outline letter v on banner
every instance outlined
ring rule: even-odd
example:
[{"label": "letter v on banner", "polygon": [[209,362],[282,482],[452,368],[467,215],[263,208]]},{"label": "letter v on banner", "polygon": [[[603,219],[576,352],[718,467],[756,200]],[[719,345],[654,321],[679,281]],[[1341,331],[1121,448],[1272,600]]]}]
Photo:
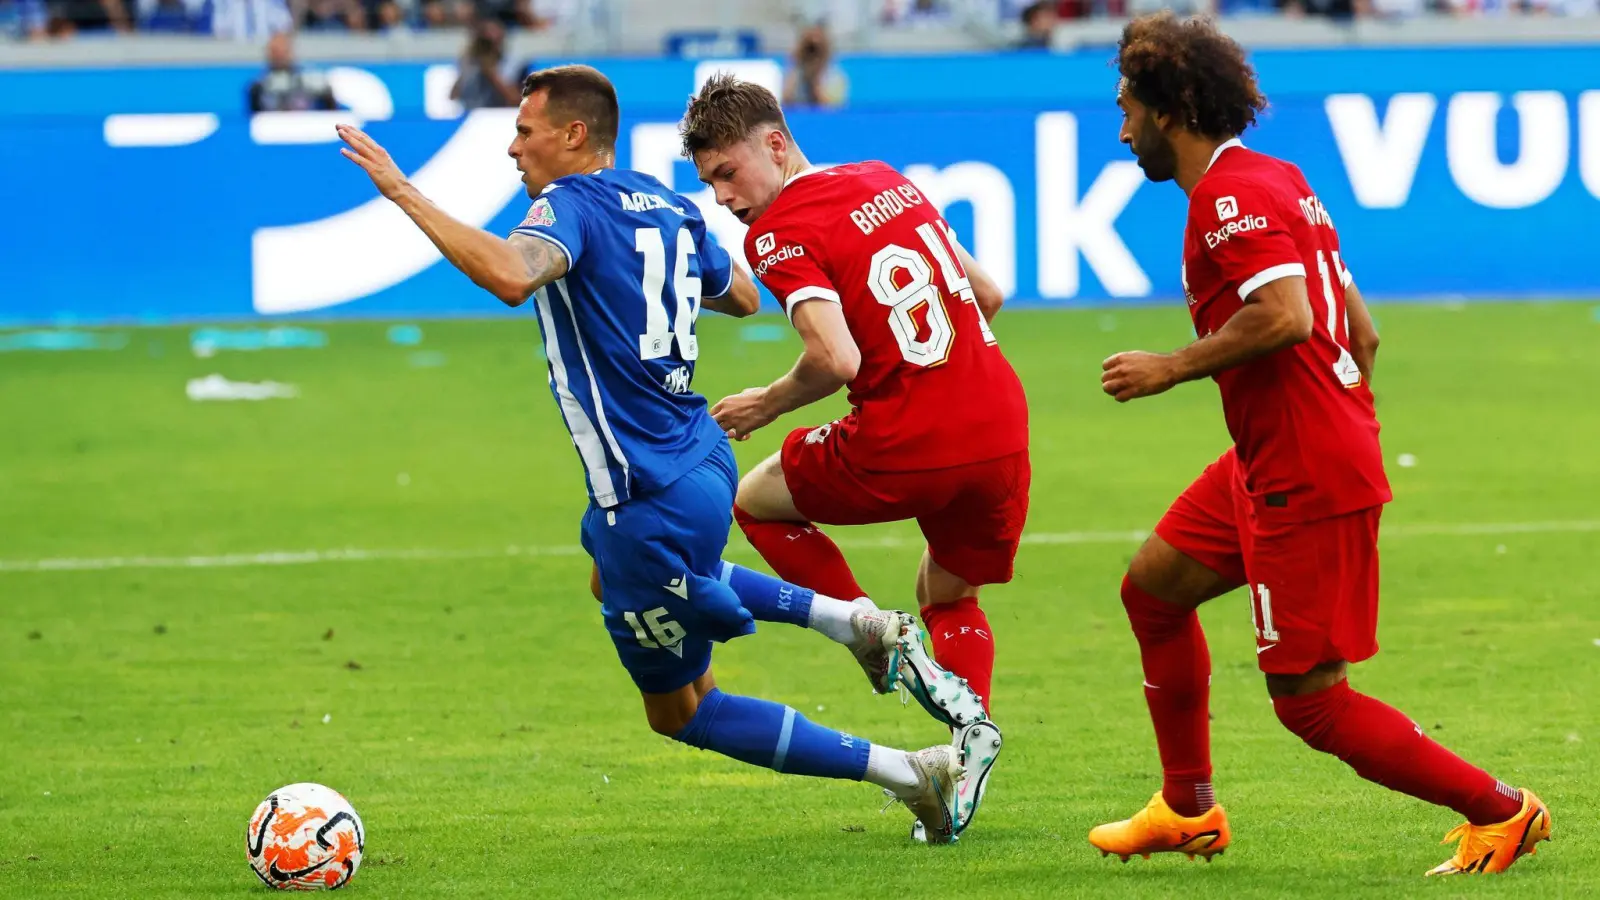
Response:
[{"label": "letter v on banner", "polygon": [[1041,298],[1058,299],[1076,297],[1081,291],[1080,253],[1111,297],[1136,297],[1150,295],[1153,285],[1115,229],[1115,222],[1145,179],[1134,161],[1116,161],[1107,164],[1079,199],[1078,125],[1076,116],[1067,112],[1050,112],[1039,115],[1035,124],[1036,173],[1038,214],[1038,288]]}]

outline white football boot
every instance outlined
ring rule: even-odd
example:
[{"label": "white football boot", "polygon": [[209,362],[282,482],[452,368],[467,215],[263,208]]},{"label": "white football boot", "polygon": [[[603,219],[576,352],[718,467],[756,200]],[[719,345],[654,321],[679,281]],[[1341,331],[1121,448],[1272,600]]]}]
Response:
[{"label": "white football boot", "polygon": [[897,664],[890,686],[897,682],[905,687],[910,695],[933,717],[954,731],[989,720],[982,701],[965,680],[940,667],[926,651],[923,642],[923,629],[910,615],[901,613],[904,618],[904,627],[896,644]]},{"label": "white football boot", "polygon": [[918,820],[915,825],[925,836],[925,842],[939,844],[954,843],[962,827],[957,804],[960,785],[965,774],[954,746],[940,745],[909,754],[909,761],[918,778],[918,787],[902,796],[885,789],[891,803],[897,800],[905,804]]},{"label": "white football boot", "polygon": [[865,596],[852,601],[859,608],[852,613],[850,623],[855,637],[848,647],[867,676],[875,693],[884,694],[893,690],[899,640],[909,615],[895,611],[881,611]]},{"label": "white football boot", "polygon": [[[989,774],[996,762],[1003,743],[1001,731],[991,720],[974,723],[956,731],[952,743],[964,771],[964,776],[957,793],[956,806],[958,825],[954,834],[959,837],[971,823],[984,799]],[[912,838],[926,843],[926,829],[919,820],[912,828]]]}]

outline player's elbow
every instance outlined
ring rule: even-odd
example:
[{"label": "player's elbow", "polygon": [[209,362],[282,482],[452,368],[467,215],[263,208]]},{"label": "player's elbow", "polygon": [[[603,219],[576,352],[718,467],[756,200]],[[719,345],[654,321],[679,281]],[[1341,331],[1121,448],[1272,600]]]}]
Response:
[{"label": "player's elbow", "polygon": [[1004,296],[997,286],[991,283],[982,287],[975,286],[975,298],[979,309],[985,320],[992,321],[1000,310],[1004,302]]},{"label": "player's elbow", "polygon": [[825,348],[817,362],[817,367],[831,380],[841,386],[845,385],[854,380],[859,370],[861,359],[859,348],[852,344],[832,345]]},{"label": "player's elbow", "polygon": [[1353,329],[1350,336],[1352,353],[1368,358],[1376,355],[1380,342],[1380,337],[1374,330],[1366,329]]},{"label": "player's elbow", "polygon": [[1282,346],[1290,346],[1302,343],[1310,339],[1313,331],[1313,319],[1309,303],[1303,302],[1287,304],[1277,315],[1274,330]]},{"label": "player's elbow", "polygon": [[523,304],[534,292],[532,284],[523,279],[505,277],[485,286],[493,295],[508,307],[517,307]]},{"label": "player's elbow", "polygon": [[740,318],[754,315],[760,310],[761,300],[758,288],[751,282],[736,282],[730,292],[729,314]]}]

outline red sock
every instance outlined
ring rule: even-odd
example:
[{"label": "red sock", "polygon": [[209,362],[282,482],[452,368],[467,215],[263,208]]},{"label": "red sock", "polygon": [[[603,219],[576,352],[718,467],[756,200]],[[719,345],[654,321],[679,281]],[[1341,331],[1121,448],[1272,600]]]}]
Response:
[{"label": "red sock", "polygon": [[1197,615],[1151,596],[1125,576],[1120,593],[1139,645],[1144,676],[1144,692],[1154,727],[1163,771],[1163,798],[1179,816],[1196,817],[1214,806],[1209,739],[1209,694],[1211,667],[1208,647]]},{"label": "red sock", "polygon": [[1380,701],[1356,692],[1344,681],[1312,694],[1274,698],[1273,703],[1280,719],[1288,729],[1313,748],[1334,755],[1352,767],[1359,776],[1386,787],[1459,812],[1476,825],[1494,824],[1514,818],[1521,809],[1521,794],[1427,737],[1409,717]]},{"label": "red sock", "polygon": [[943,668],[966,680],[982,701],[986,710],[990,709],[990,695],[995,652],[993,638],[988,621],[976,597],[966,597],[951,603],[930,605],[921,609],[921,614],[932,642],[935,661]]},{"label": "red sock", "polygon": [[735,505],[733,516],[749,542],[781,579],[824,595],[848,602],[865,595],[836,544],[825,534],[809,523],[781,522],[762,522]]}]

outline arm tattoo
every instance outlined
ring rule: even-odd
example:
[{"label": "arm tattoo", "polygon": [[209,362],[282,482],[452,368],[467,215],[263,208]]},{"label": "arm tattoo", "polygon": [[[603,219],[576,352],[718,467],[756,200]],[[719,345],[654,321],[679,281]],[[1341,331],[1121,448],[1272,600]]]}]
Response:
[{"label": "arm tattoo", "polygon": [[520,234],[512,234],[509,240],[522,256],[530,278],[534,281],[536,289],[564,276],[569,271],[565,254],[552,242],[535,236]]}]

